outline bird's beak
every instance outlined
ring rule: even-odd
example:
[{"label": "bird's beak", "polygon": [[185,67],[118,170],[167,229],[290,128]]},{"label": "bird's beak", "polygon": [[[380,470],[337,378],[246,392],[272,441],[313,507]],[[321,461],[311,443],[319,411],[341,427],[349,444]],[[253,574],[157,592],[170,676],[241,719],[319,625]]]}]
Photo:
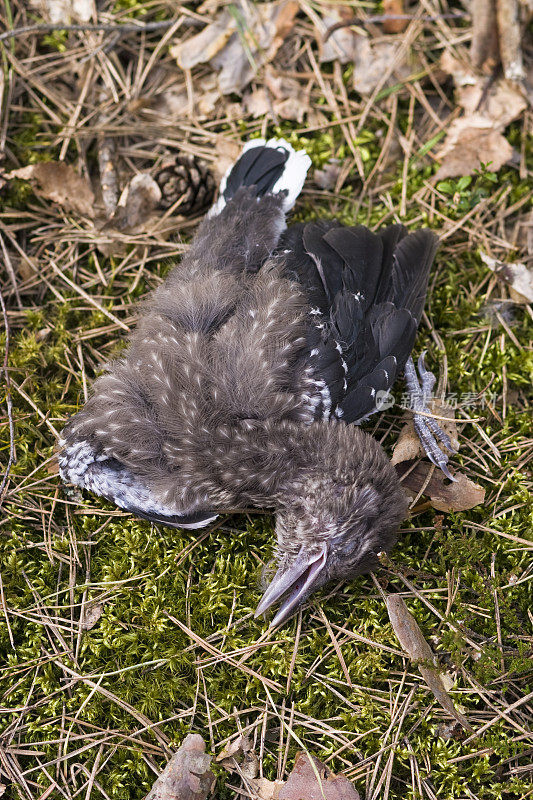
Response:
[{"label": "bird's beak", "polygon": [[286,620],[290,614],[308,595],[312,591],[318,576],[325,566],[327,558],[327,547],[324,543],[318,552],[308,553],[303,546],[297,556],[288,567],[280,567],[273,578],[255,612],[255,618],[264,613],[285,594],[285,596],[279,609],[271,623],[272,627],[277,625]]}]

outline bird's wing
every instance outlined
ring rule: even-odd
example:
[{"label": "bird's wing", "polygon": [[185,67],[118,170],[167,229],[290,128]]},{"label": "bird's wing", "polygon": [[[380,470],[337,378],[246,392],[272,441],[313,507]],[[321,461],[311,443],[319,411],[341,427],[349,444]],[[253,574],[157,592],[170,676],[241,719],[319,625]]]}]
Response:
[{"label": "bird's wing", "polygon": [[170,527],[194,529],[202,528],[217,518],[217,513],[205,509],[205,504],[194,503],[188,508],[178,508],[152,485],[146,471],[139,471],[121,463],[111,455],[103,450],[96,439],[75,437],[67,428],[59,442],[61,448],[58,454],[58,460],[61,476],[65,481],[74,483],[107,499],[126,511],[144,519]]},{"label": "bird's wing", "polygon": [[437,246],[437,237],[426,229],[409,234],[403,226],[393,225],[376,234],[362,226],[344,227],[333,221],[293,225],[282,236],[278,252],[285,265],[285,274],[303,286],[311,308],[309,357],[315,377],[325,382],[330,393],[331,411],[348,422],[359,422],[379,409],[381,398],[389,391],[411,352],[424,304],[429,272]]}]

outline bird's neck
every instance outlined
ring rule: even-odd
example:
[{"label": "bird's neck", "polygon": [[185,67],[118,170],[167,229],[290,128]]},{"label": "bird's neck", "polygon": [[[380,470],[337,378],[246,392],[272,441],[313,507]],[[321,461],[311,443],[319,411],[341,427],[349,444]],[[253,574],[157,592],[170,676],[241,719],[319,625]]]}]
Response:
[{"label": "bird's neck", "polygon": [[202,471],[209,473],[216,487],[210,493],[221,507],[240,507],[252,505],[279,509],[294,504],[294,499],[301,495],[303,487],[311,488],[317,480],[322,484],[325,480],[334,486],[340,463],[342,469],[343,453],[350,453],[352,440],[363,435],[357,429],[335,422],[306,425],[287,422],[258,424],[254,422],[229,429],[222,428],[213,433],[206,454],[206,462]]}]

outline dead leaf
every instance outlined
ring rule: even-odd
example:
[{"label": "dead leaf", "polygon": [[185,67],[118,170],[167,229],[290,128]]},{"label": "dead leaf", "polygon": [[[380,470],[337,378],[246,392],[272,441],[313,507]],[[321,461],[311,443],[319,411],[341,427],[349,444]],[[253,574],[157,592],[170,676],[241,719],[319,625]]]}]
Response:
[{"label": "dead leaf", "polygon": [[240,734],[237,738],[228,743],[218,755],[215,760],[231,773],[235,772],[248,781],[253,781],[257,776],[259,772],[259,762],[257,757],[253,750],[253,745],[249,738]]},{"label": "dead leaf", "polygon": [[102,615],[104,608],[104,603],[90,603],[85,607],[81,626],[82,630],[87,631],[95,627]]},{"label": "dead leaf", "polygon": [[484,264],[508,285],[513,300],[520,303],[533,303],[533,271],[523,263],[519,262],[503,262],[493,258],[480,251],[480,257]]},{"label": "dead leaf", "polygon": [[521,89],[514,83],[503,78],[493,79],[481,75],[475,71],[470,66],[454,56],[448,51],[444,51],[440,63],[442,69],[453,78],[456,89],[456,96],[458,104],[463,108],[468,116],[476,114],[489,118],[499,130],[503,130],[508,124],[519,116],[527,107],[527,101]]},{"label": "dead leaf", "polygon": [[261,778],[250,781],[251,785],[259,800],[360,800],[360,795],[349,780],[343,776],[334,774],[328,767],[317,758],[300,751],[296,756],[294,766],[286,782],[281,780],[271,781]]},{"label": "dead leaf", "polygon": [[214,785],[215,775],[210,771],[211,757],[205,753],[205,742],[199,734],[188,734],[179,749],[172,757],[144,800],[206,800]]},{"label": "dead leaf", "polygon": [[473,84],[467,84],[457,89],[457,100],[468,116],[479,114],[489,118],[496,129],[502,131],[509,123],[518,118],[527,107],[526,99],[516,86],[503,78],[494,82],[487,91],[481,80]]},{"label": "dead leaf", "polygon": [[216,757],[215,762],[223,762],[227,760],[235,759],[237,760],[252,749],[252,744],[249,738],[244,736],[241,733],[237,738],[230,741]]},{"label": "dead leaf", "polygon": [[438,725],[436,732],[438,737],[447,740],[453,739],[459,741],[464,737],[464,728],[455,720],[451,720],[451,721]]},{"label": "dead leaf", "polygon": [[320,28],[318,32],[319,56],[320,63],[326,63],[337,59],[342,65],[351,62],[355,59],[358,40],[358,34],[349,27],[342,27],[335,31],[334,30],[325,42],[324,37],[328,29],[340,22],[346,22],[353,19],[353,9],[347,6],[332,7],[330,13],[322,17]]},{"label": "dead leaf", "polygon": [[405,80],[418,70],[415,53],[401,52],[402,43],[400,38],[390,41],[373,41],[363,34],[358,34],[354,58],[353,84],[356,91],[364,95],[370,95],[382,81],[384,73],[390,69],[391,63],[394,63],[394,68],[382,87],[391,86]]},{"label": "dead leaf", "polygon": [[411,660],[418,668],[424,680],[441,706],[456,720],[468,730],[473,732],[473,728],[465,717],[456,708],[445,687],[438,669],[431,665],[437,663],[432,651],[414,617],[408,609],[403,599],[398,595],[389,595],[386,599],[386,606],[393,629],[401,645]]},{"label": "dead leaf", "polygon": [[218,78],[218,87],[221,94],[240,93],[250,83],[259,68],[270,62],[285,39],[292,29],[299,6],[296,0],[279,0],[279,2],[250,4],[242,2],[234,5],[233,13],[225,9],[216,16],[215,20],[199,33],[187,40],[171,47],[170,52],[182,69],[190,69],[198,64],[211,62],[212,66],[219,71]]},{"label": "dead leaf", "polygon": [[96,19],[96,10],[94,0],[30,0],[31,7],[46,21],[55,24],[62,23],[66,24],[75,23],[85,23]]},{"label": "dead leaf", "polygon": [[[439,469],[435,468],[431,477],[424,489],[423,494],[430,499],[432,507],[437,510],[447,512],[467,510],[483,503],[485,498],[485,490],[462,473],[458,472],[454,473],[455,482],[450,482]],[[396,465],[396,471],[400,478],[402,485],[414,497],[418,494],[426,482],[429,472],[433,465],[427,461],[422,461],[416,465],[406,461]]]},{"label": "dead leaf", "polygon": [[336,775],[324,764],[318,759],[303,752],[299,752],[296,756],[294,767],[284,787],[279,792],[279,800],[360,800],[359,794],[349,780],[341,775]]},{"label": "dead leaf", "polygon": [[479,169],[482,164],[490,164],[491,171],[497,171],[510,160],[513,154],[513,148],[504,136],[494,128],[494,124],[488,119],[477,115],[469,117],[460,117],[452,122],[442,148],[434,157],[442,163],[434,178],[435,182],[446,178],[473,174],[474,169]]},{"label": "dead leaf", "polygon": [[244,758],[240,766],[240,773],[246,780],[250,781],[255,779],[259,772],[259,761],[255,753],[252,751],[248,753],[245,753]]},{"label": "dead leaf", "polygon": [[36,194],[57,203],[66,209],[75,211],[81,214],[92,218],[95,214],[94,205],[94,195],[88,180],[78,174],[73,167],[63,162],[49,161],[51,162],[42,162],[11,171],[5,176],[9,179],[17,178],[30,181]]},{"label": "dead leaf", "polygon": [[[411,412],[407,412],[405,417],[406,421],[401,430],[397,441],[394,447],[391,462],[394,465],[406,461],[425,456],[425,451],[415,430],[414,425],[413,417]],[[454,416],[454,410],[450,406],[445,404],[439,398],[434,398],[429,401],[429,409],[437,417],[445,417],[450,421],[437,420],[443,432],[448,434],[455,449],[459,448],[457,429]]]},{"label": "dead leaf", "polygon": [[[405,30],[409,23],[409,19],[391,19],[383,21],[383,32],[392,34],[396,33],[400,33]],[[386,15],[396,16],[405,14],[403,0],[383,0],[383,13]]]},{"label": "dead leaf", "polygon": [[236,18],[227,10],[223,10],[213,22],[208,25],[199,33],[185,41],[170,47],[169,52],[171,57],[175,58],[179,67],[184,70],[191,69],[198,64],[208,62],[225,47],[229,40],[235,33],[237,22]]},{"label": "dead leaf", "polygon": [[272,104],[267,91],[263,88],[258,88],[246,94],[243,99],[243,105],[246,112],[254,118],[259,118],[264,116],[272,111]]},{"label": "dead leaf", "polygon": [[341,171],[341,166],[338,159],[330,159],[324,166],[322,169],[317,169],[314,171],[313,180],[321,189],[327,190],[331,190],[335,188],[338,179]]},{"label": "dead leaf", "polygon": [[527,108],[527,102],[520,88],[510,81],[503,78],[493,80],[476,72],[469,66],[446,51],[441,58],[441,68],[453,77],[455,85],[458,104],[464,109],[464,115],[452,122],[442,147],[435,157],[442,162],[434,180],[470,174],[483,163],[491,163],[491,169],[496,171],[512,157],[513,149],[503,134],[504,128]]},{"label": "dead leaf", "polygon": [[277,12],[273,18],[274,29],[271,43],[265,61],[269,62],[273,59],[279,49],[292,30],[294,25],[296,15],[300,9],[299,4],[296,0],[289,0],[289,2],[285,2],[281,4]]},{"label": "dead leaf", "polygon": [[46,470],[48,475],[59,475],[59,464],[56,453],[54,453],[46,466]]},{"label": "dead leaf", "polygon": [[213,165],[213,170],[217,180],[220,180],[227,171],[235,162],[239,156],[242,150],[242,144],[219,133],[215,140],[215,146],[217,158]]},{"label": "dead leaf", "polygon": [[279,800],[279,793],[285,784],[285,782],[281,780],[271,781],[264,778],[259,778],[251,782],[254,790],[257,794],[259,800]]},{"label": "dead leaf", "polygon": [[161,191],[155,180],[147,173],[141,173],[134,176],[122,193],[115,212],[104,229],[110,227],[120,231],[133,231],[144,225],[152,215],[161,198]]},{"label": "dead leaf", "polygon": [[307,110],[308,104],[308,92],[304,91],[299,81],[275,72],[272,68],[268,67],[265,71],[264,82],[266,87],[270,92],[272,96],[272,109],[275,115],[284,119],[289,119],[301,123]]}]

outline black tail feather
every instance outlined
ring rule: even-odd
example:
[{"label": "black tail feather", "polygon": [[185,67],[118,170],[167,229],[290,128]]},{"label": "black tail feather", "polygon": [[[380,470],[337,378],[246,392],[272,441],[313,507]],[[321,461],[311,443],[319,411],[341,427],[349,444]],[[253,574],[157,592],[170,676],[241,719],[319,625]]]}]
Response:
[{"label": "black tail feather", "polygon": [[271,191],[283,173],[285,165],[289,157],[289,151],[282,147],[277,148],[262,146],[258,146],[245,151],[233,167],[227,178],[223,194],[227,203],[241,187],[256,187],[257,195],[262,196]]}]

